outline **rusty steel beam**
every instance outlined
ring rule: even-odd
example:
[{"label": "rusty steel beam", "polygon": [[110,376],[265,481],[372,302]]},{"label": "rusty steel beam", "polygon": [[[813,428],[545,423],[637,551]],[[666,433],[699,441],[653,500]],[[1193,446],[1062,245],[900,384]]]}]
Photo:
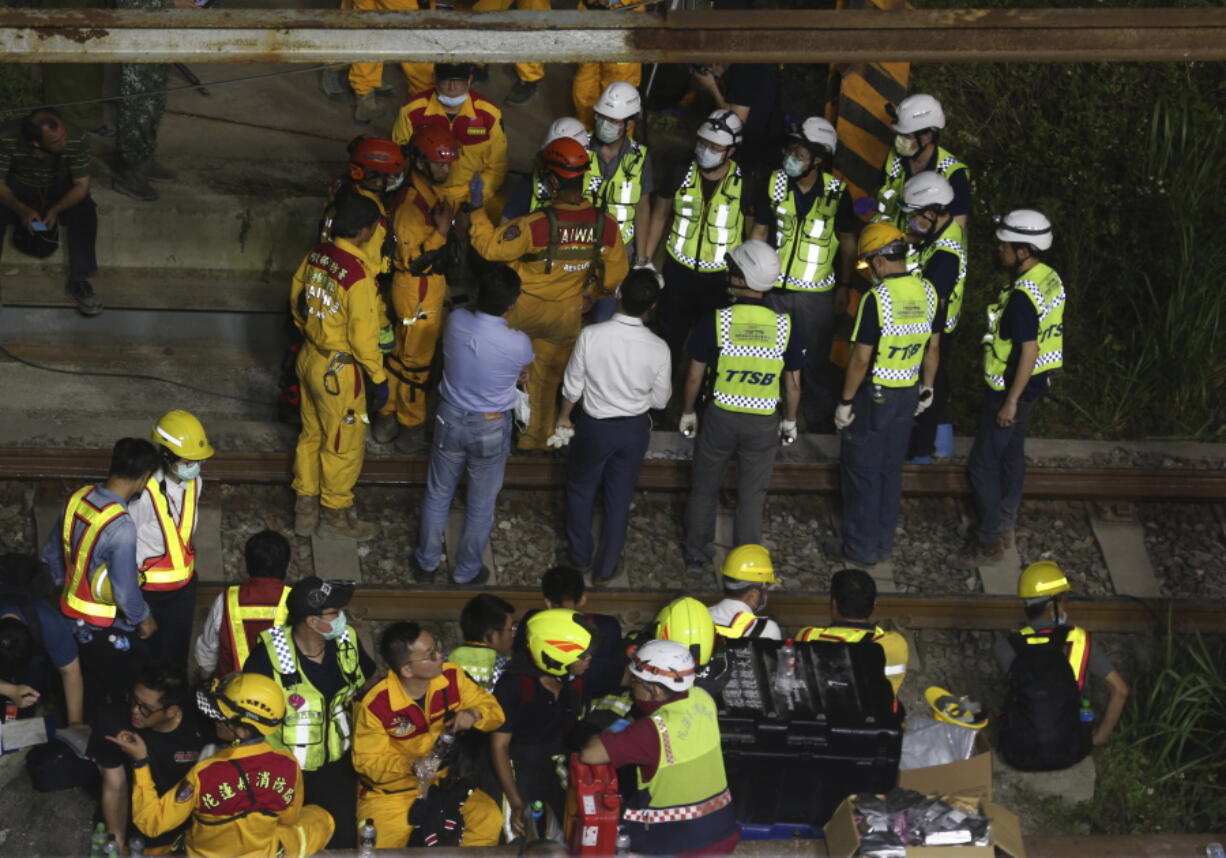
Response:
[{"label": "rusty steel beam", "polygon": [[845,10],[765,10],[750,12],[681,11],[658,15],[578,12],[376,12],[332,10],[147,10],[4,9],[0,14],[0,59],[7,62],[249,62],[338,63],[362,60],[393,62],[455,60],[572,62],[585,61],[702,62],[928,62],[1220,61],[1226,59],[1226,8],[1159,9]]}]

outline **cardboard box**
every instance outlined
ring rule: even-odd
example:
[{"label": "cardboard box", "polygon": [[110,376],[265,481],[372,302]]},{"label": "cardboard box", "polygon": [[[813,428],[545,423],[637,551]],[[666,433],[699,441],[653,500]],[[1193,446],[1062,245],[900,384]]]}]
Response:
[{"label": "cardboard box", "polygon": [[[1017,817],[1006,809],[987,799],[979,798],[978,803],[981,812],[989,819],[991,844],[987,846],[908,846],[906,853],[909,858],[994,858],[1000,853],[1017,858],[1027,858]],[[860,838],[856,825],[852,797],[848,797],[839,806],[825,828],[826,844],[830,858],[852,858],[858,853]]]},{"label": "cardboard box", "polygon": [[957,795],[991,800],[993,793],[993,755],[990,750],[986,750],[966,760],[940,765],[899,772],[898,786],[926,794],[936,793]]}]

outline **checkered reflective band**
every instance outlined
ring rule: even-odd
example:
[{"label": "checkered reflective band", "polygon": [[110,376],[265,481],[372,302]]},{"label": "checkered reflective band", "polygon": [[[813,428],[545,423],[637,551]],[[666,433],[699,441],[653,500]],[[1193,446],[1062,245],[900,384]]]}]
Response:
[{"label": "checkered reflective band", "polygon": [[288,639],[283,626],[274,626],[269,629],[269,634],[277,660],[277,666],[278,672],[284,675],[295,674],[297,670],[292,648],[292,644]]},{"label": "checkered reflective band", "polygon": [[701,818],[728,806],[731,802],[731,795],[727,789],[718,795],[699,804],[667,808],[626,809],[623,814],[624,821],[646,824],[691,820]]}]

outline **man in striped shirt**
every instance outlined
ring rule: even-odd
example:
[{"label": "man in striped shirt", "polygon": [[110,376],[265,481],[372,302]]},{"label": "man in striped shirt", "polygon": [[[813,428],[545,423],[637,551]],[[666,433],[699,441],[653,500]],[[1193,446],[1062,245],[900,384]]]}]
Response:
[{"label": "man in striped shirt", "polygon": [[0,246],[10,224],[25,232],[17,245],[38,257],[50,255],[59,240],[58,226],[67,228],[69,270],[67,291],[84,315],[93,316],[102,312],[102,306],[87,278],[96,270],[95,246],[98,222],[95,204],[90,196],[90,156],[83,132],[68,125],[54,109],[40,109],[0,129]]}]

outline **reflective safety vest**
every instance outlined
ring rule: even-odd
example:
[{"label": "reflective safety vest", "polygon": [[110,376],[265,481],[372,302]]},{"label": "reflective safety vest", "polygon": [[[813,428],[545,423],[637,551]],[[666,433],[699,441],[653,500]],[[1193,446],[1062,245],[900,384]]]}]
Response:
[{"label": "reflective safety vest", "polygon": [[530,177],[529,212],[535,211],[551,203],[553,195],[540,170],[534,167]]},{"label": "reflective safety vest", "polygon": [[[884,180],[877,193],[879,217],[876,219],[890,221],[906,234],[908,213],[902,211],[899,205],[905,184],[910,175],[904,167],[904,161],[908,160],[891,148],[884,169]],[[969,181],[970,175],[968,166],[959,160],[942,147],[938,146],[933,170],[948,180],[957,173],[965,170]]]},{"label": "reflective safety vest", "polygon": [[[888,276],[870,292],[874,295],[880,330],[880,335],[871,372],[871,383],[884,387],[909,388],[918,381],[925,347],[930,337],[937,306],[936,291],[929,282],[913,274],[907,273]],[[856,339],[865,302],[861,302],[852,341]]]},{"label": "reflective safety vest", "polygon": [[166,553],[159,557],[149,557],[140,568],[142,589],[148,591],[169,591],[181,589],[192,580],[196,553],[192,542],[198,511],[197,499],[199,479],[193,479],[185,485],[179,521],[177,526],[162,486],[151,477],[147,482],[146,489],[151,500],[162,535]]},{"label": "reflective safety vest", "polygon": [[988,330],[983,339],[985,381],[992,390],[1005,390],[1005,374],[1014,345],[1013,341],[1000,336],[1000,322],[1008,302],[1014,291],[1020,291],[1027,296],[1035,308],[1038,319],[1037,355],[1032,375],[1037,375],[1063,367],[1063,314],[1066,295],[1060,276],[1049,266],[1040,262],[1019,276],[1014,283],[1002,292],[998,301],[987,308]]},{"label": "reflective safety vest", "polygon": [[781,378],[784,368],[784,356],[790,337],[790,316],[757,304],[736,304],[715,313],[715,332],[719,355],[716,363],[713,399],[716,405],[728,411],[756,414],[773,414],[780,400]]},{"label": "reflective safety vest", "polygon": [[650,854],[676,854],[683,851],[703,848],[729,835],[737,827],[725,771],[716,706],[709,694],[698,688],[692,688],[686,697],[665,704],[650,716],[659,737],[660,751],[656,769],[650,781],[644,781],[640,768],[637,777],[638,794],[630,800],[623,816],[634,851]]},{"label": "reflective safety vest", "polygon": [[240,585],[231,585],[225,588],[223,602],[223,613],[219,631],[219,650],[215,676],[224,676],[231,672],[242,669],[250,652],[262,633],[275,625],[286,624],[288,614],[286,605],[290,589],[280,578],[254,577]]},{"label": "reflective safety vest", "polygon": [[269,740],[274,746],[291,752],[305,771],[315,771],[327,763],[340,759],[350,751],[352,736],[350,705],[366,679],[361,668],[354,629],[347,628],[337,642],[337,658],[345,684],[329,701],[316,689],[299,667],[290,625],[274,626],[261,634],[260,639],[266,649],[274,671],[274,678],[286,694],[287,703],[285,720],[280,730],[269,735]]},{"label": "reflective safety vest", "polygon": [[834,264],[839,244],[835,231],[835,215],[846,186],[842,181],[823,172],[819,179],[825,190],[814,201],[804,218],[798,219],[794,196],[788,176],[780,169],[771,174],[769,185],[781,271],[777,286],[788,290],[818,292],[829,291],[835,284]]},{"label": "reflective safety vest", "polygon": [[957,278],[948,300],[945,323],[943,333],[951,333],[956,329],[961,313],[967,268],[964,231],[957,221],[951,218],[948,224],[935,239],[923,245],[919,251],[918,260],[921,272],[938,253],[950,253],[956,257],[958,268]]},{"label": "reflective safety vest", "polygon": [[729,160],[727,172],[718,183],[710,200],[704,200],[701,173],[696,163],[692,162],[681,185],[674,195],[673,214],[667,246],[669,255],[685,267],[701,272],[726,271],[725,254],[743,242],[744,220],[742,209],[742,175],[739,165]]},{"label": "reflective safety vest", "polygon": [[[811,626],[802,629],[795,639],[799,642],[824,641],[854,644],[866,639],[877,644],[886,636],[886,632],[878,625],[870,629],[842,626],[818,627]],[[887,651],[887,660],[884,669],[884,675],[893,683],[895,694],[906,672],[906,663],[889,663]]]},{"label": "reflective safety vest", "polygon": [[727,625],[715,624],[714,627],[717,634],[732,639],[738,639],[742,638],[751,639],[761,637],[765,632],[769,623],[769,619],[756,616],[752,613],[742,611],[734,615]]},{"label": "reflective safety vest", "polygon": [[[79,489],[68,501],[61,524],[61,547],[65,571],[65,580],[60,599],[61,612],[70,618],[83,620],[96,627],[106,628],[113,624],[117,615],[117,608],[110,586],[104,586],[108,570],[104,562],[95,567],[93,556],[97,541],[106,527],[120,517],[128,514],[123,504],[114,501],[98,508],[86,498],[98,486],[90,485]],[[77,521],[83,522],[85,527],[75,548],[72,544],[74,526]]]},{"label": "reflective safety vest", "polygon": [[642,197],[642,175],[648,150],[646,146],[629,138],[629,149],[619,156],[617,166],[612,176],[607,179],[603,178],[597,148],[590,150],[590,164],[584,196],[598,208],[609,213],[617,221],[623,242],[627,246],[634,238],[635,230],[634,219],[636,207]]},{"label": "reflective safety vest", "polygon": [[492,691],[505,668],[507,659],[491,647],[481,643],[468,642],[452,650],[447,659],[462,668],[470,678],[488,691]]},{"label": "reflective safety vest", "polygon": [[[1091,651],[1091,634],[1084,629],[1074,626],[1069,628],[1065,642],[1065,654],[1072,669],[1079,690],[1084,690]],[[1047,643],[1049,639],[1045,633],[1051,629],[1037,631],[1029,625],[1020,630],[1019,634],[1027,645],[1039,645]]]}]

